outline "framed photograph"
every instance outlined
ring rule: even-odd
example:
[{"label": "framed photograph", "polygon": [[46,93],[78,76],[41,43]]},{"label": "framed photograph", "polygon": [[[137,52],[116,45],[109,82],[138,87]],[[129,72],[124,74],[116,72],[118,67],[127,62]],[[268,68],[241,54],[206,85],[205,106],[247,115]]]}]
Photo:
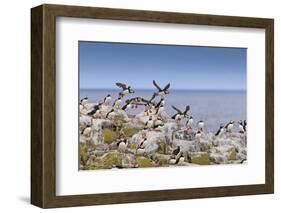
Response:
[{"label": "framed photograph", "polygon": [[31,9],[31,104],[32,108],[31,127],[31,203],[42,208],[170,200],[259,194],[274,193],[274,19],[207,15],[149,11],[55,5],[42,5]]}]

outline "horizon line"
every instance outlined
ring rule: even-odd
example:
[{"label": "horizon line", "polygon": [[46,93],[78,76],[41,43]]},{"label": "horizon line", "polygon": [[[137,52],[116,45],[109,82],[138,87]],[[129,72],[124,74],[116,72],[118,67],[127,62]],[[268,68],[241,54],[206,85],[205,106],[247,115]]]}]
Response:
[{"label": "horizon line", "polygon": [[[214,88],[203,88],[205,89],[197,88],[184,88],[180,89],[170,89],[170,91],[188,90],[193,91],[247,91],[247,89],[230,89]],[[119,90],[121,89],[115,88],[78,88],[81,90]],[[135,88],[133,89],[134,91],[139,90],[157,90],[154,88]]]}]

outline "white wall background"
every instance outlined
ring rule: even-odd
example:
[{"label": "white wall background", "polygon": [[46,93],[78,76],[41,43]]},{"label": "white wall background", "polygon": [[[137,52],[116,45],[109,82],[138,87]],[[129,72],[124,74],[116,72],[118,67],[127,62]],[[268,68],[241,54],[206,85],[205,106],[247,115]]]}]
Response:
[{"label": "white wall background", "polygon": [[[258,210],[277,212],[280,205],[281,191],[280,179],[281,175],[280,165],[281,157],[280,144],[281,138],[280,127],[281,115],[280,111],[281,99],[279,92],[281,88],[280,63],[277,59],[281,57],[280,45],[281,15],[279,1],[275,0],[257,0],[253,1],[237,0],[233,1],[225,0],[152,0],[112,0],[80,1],[70,0],[50,1],[29,0],[21,1],[12,0],[8,1],[1,1],[0,12],[0,23],[1,29],[0,38],[0,68],[1,72],[0,81],[1,93],[0,116],[1,143],[0,154],[1,161],[0,186],[0,212],[6,212],[16,210],[23,212],[38,212],[42,210],[29,204],[30,180],[30,61],[30,8],[43,3],[49,3],[94,6],[120,8],[154,10],[181,12],[198,13],[260,17],[267,17],[275,19],[275,124],[275,195],[246,196],[238,197],[203,199],[176,201],[102,206],[67,208],[68,212],[91,212],[95,211],[122,212],[142,211],[175,212],[184,211],[188,212],[207,211],[226,212],[230,213],[243,211],[244,212]],[[65,212],[65,208],[48,210],[50,212]]]}]

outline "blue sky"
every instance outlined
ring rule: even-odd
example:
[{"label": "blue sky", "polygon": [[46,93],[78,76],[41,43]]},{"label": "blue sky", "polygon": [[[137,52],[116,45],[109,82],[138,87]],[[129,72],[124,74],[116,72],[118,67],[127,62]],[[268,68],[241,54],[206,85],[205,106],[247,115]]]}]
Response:
[{"label": "blue sky", "polygon": [[152,80],[156,80],[161,86],[171,83],[171,89],[232,90],[246,90],[246,56],[247,50],[244,48],[220,48],[208,47],[186,46],[137,44],[117,43],[91,42],[79,41],[80,79],[80,89],[116,89],[115,82],[122,82],[132,86],[135,89],[153,89]]}]

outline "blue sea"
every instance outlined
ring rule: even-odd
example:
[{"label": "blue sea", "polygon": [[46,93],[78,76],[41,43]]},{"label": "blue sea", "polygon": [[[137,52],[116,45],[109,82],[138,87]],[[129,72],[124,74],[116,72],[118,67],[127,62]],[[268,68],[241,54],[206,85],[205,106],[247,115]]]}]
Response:
[{"label": "blue sea", "polygon": [[[240,120],[246,120],[246,91],[232,91],[188,90],[170,90],[170,94],[167,95],[165,99],[165,107],[167,114],[171,116],[177,113],[170,107],[173,105],[180,109],[184,111],[186,105],[190,105],[190,110],[189,115],[192,115],[195,123],[200,120],[203,120],[205,123],[205,130],[215,132],[218,128],[221,123],[225,124],[231,120],[236,122]],[[118,92],[121,90],[98,90],[80,89],[80,99],[86,96],[89,97],[89,102],[97,102],[101,100],[108,94],[112,94],[112,101],[117,98]],[[149,100],[155,90],[136,90],[134,94],[126,96],[127,99],[139,96]],[[136,114],[140,112],[144,107],[140,107],[137,109],[133,109],[128,112],[130,114]],[[158,97],[155,100],[157,101],[161,99]]]}]

